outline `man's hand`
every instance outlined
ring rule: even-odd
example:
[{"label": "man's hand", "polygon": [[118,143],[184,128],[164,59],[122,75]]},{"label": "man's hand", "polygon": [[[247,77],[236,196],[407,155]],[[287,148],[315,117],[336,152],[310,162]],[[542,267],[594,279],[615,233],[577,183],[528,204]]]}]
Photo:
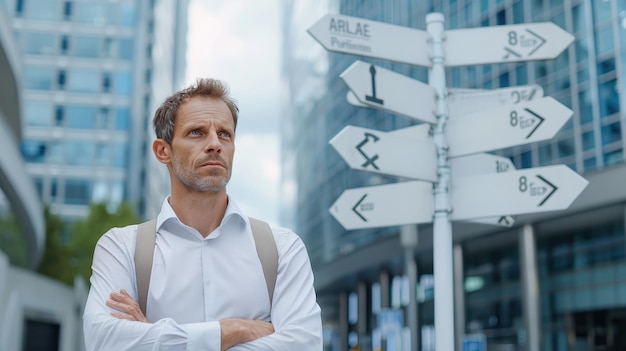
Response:
[{"label": "man's hand", "polygon": [[220,321],[221,335],[221,350],[224,351],[236,345],[252,341],[275,332],[272,324],[268,322],[258,320],[236,319],[225,319]]},{"label": "man's hand", "polygon": [[129,320],[131,321],[148,322],[146,318],[142,312],[140,307],[138,303],[134,301],[132,297],[122,288],[119,293],[117,292],[111,292],[109,301],[107,299],[106,305],[120,312],[116,312],[110,313],[116,318]]}]

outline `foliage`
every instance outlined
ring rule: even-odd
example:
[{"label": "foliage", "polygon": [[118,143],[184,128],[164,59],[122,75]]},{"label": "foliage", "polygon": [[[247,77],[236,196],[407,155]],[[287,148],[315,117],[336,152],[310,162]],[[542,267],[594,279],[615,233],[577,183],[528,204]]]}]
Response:
[{"label": "foliage", "polygon": [[20,226],[14,214],[10,213],[0,214],[0,249],[8,256],[9,260],[12,265],[27,268],[29,263],[28,260],[28,251],[26,239],[22,233]]},{"label": "foliage", "polygon": [[72,284],[75,276],[81,276],[87,283],[91,274],[91,266],[94,249],[99,238],[112,227],[119,227],[140,222],[138,217],[130,204],[124,203],[118,207],[115,212],[109,212],[106,204],[100,203],[90,205],[90,212],[87,218],[75,221],[69,228],[67,240],[62,241],[62,232],[57,225],[61,222],[60,218],[46,218],[47,222],[47,235],[46,252],[40,268],[40,272],[68,284]]}]

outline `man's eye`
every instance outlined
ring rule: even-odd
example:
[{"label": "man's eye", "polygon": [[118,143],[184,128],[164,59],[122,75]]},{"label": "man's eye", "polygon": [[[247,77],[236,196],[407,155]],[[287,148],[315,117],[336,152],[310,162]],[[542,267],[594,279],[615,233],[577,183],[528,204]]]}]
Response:
[{"label": "man's eye", "polygon": [[193,135],[200,135],[200,131],[197,129],[195,129],[189,132],[191,133],[188,134]]},{"label": "man's eye", "polygon": [[225,138],[230,138],[231,136],[230,132],[225,131],[221,131],[223,132],[220,132],[220,135]]}]

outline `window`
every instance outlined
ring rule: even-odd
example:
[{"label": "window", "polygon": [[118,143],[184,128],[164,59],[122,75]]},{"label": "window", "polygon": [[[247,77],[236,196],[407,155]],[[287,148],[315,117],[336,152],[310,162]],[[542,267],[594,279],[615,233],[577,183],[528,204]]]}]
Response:
[{"label": "window", "polygon": [[575,150],[574,144],[574,140],[573,138],[569,138],[558,142],[557,145],[558,149],[559,157],[565,157],[573,155]]},{"label": "window", "polygon": [[614,57],[611,57],[607,59],[597,63],[597,69],[598,75],[601,75],[612,72],[616,70],[615,60]]},{"label": "window", "polygon": [[611,143],[616,142],[621,140],[621,129],[620,122],[616,122],[606,126],[603,126],[601,130],[602,138],[602,142],[604,146]]},{"label": "window", "polygon": [[71,69],[68,80],[68,91],[76,92],[91,93],[95,93],[100,91],[101,85],[101,74],[99,71],[90,69]]},{"label": "window", "polygon": [[617,81],[614,79],[607,82],[603,83],[599,85],[599,94],[600,116],[603,117],[609,116],[619,112],[619,97],[617,87]]},{"label": "window", "polygon": [[549,145],[544,145],[540,147],[539,146],[538,152],[539,150],[539,161],[540,165],[545,165],[551,163],[552,159],[553,159],[552,152],[552,145],[548,144]]},{"label": "window", "polygon": [[73,10],[73,15],[72,17],[74,22],[84,23],[89,24],[100,26],[107,24],[107,11],[106,4],[102,3],[86,2],[75,2]]},{"label": "window", "polygon": [[113,158],[111,164],[115,167],[121,168],[125,168],[127,165],[128,147],[126,143],[116,143],[111,145],[112,154]]},{"label": "window", "polygon": [[126,26],[133,26],[136,21],[136,7],[134,2],[124,1],[125,2],[110,3],[109,14],[109,18],[113,19],[118,24]]},{"label": "window", "polygon": [[94,142],[90,141],[76,140],[67,140],[65,143],[65,148],[66,164],[73,166],[92,166],[95,155],[95,146]]},{"label": "window", "polygon": [[518,64],[515,70],[516,72],[516,83],[519,85],[527,84],[528,82],[528,77],[527,68],[526,64],[522,63],[523,64]]},{"label": "window", "polygon": [[623,150],[619,149],[621,150],[619,150],[604,154],[604,163],[607,167],[608,166],[616,164],[623,162]]},{"label": "window", "polygon": [[23,14],[24,18],[36,20],[48,20],[53,21],[61,19],[61,4],[60,0],[33,1],[32,0],[28,1],[24,1],[21,6],[24,6],[24,10]]},{"label": "window", "polygon": [[612,17],[611,8],[611,2],[604,0],[597,0],[592,2],[592,6],[594,22],[597,25],[603,23],[609,22]]},{"label": "window", "polygon": [[115,72],[114,76],[115,82],[115,93],[120,94],[130,94],[132,89],[132,80],[130,72]]},{"label": "window", "polygon": [[590,90],[588,89],[578,93],[579,104],[580,124],[585,124],[591,122],[593,118],[591,98]]},{"label": "window", "polygon": [[574,42],[576,54],[576,61],[579,63],[587,60],[588,58],[588,45],[586,39],[583,37],[579,38],[577,38]]},{"label": "window", "polygon": [[597,168],[597,162],[595,157],[590,157],[592,158],[585,159],[584,162],[584,167],[585,171],[587,171],[592,170]]},{"label": "window", "polygon": [[584,151],[593,149],[595,146],[595,140],[593,131],[589,131],[591,132],[586,132],[582,134],[582,146]]},{"label": "window", "polygon": [[100,57],[100,50],[102,38],[91,36],[72,36],[72,52],[73,56],[77,57],[90,58],[96,58]]},{"label": "window", "polygon": [[87,180],[69,179],[65,181],[65,204],[74,205],[88,205],[90,202],[91,189],[90,182]]},{"label": "window", "polygon": [[[597,30],[595,34],[596,38],[595,42],[596,46],[596,55],[601,56],[613,52],[614,48],[613,41],[613,32],[611,26],[608,26],[603,29]],[[596,2],[601,2],[600,0]]]},{"label": "window", "polygon": [[26,54],[37,55],[56,55],[56,35],[51,33],[35,32],[24,32],[22,38],[22,48]]},{"label": "window", "polygon": [[129,129],[130,123],[130,112],[128,108],[116,108],[115,111],[115,120],[114,129],[120,131],[126,131]]},{"label": "window", "polygon": [[134,54],[134,47],[133,40],[131,39],[119,39],[119,58],[122,59],[130,60],[133,58]]},{"label": "window", "polygon": [[513,23],[524,23],[524,14],[523,1],[522,0],[515,2],[513,5]]},{"label": "window", "polygon": [[46,102],[34,101],[29,101],[24,104],[24,114],[26,125],[29,126],[48,127],[52,125],[52,112],[53,108],[52,104]]},{"label": "window", "polygon": [[586,30],[585,13],[583,8],[584,4],[579,4],[572,8],[572,13],[574,32],[576,33],[581,32],[582,34]]},{"label": "window", "polygon": [[28,89],[41,90],[51,90],[55,73],[55,69],[51,67],[37,66],[26,66],[24,72],[24,88]]},{"label": "window", "polygon": [[67,105],[66,108],[66,127],[70,128],[83,129],[97,129],[97,109],[95,106],[85,105]]},{"label": "window", "polygon": [[62,126],[64,125],[64,121],[65,111],[63,106],[56,106],[55,111],[55,125],[58,126]]},{"label": "window", "polygon": [[107,93],[110,92],[111,82],[111,78],[110,73],[106,72],[104,74],[103,72],[102,85],[102,91]]}]

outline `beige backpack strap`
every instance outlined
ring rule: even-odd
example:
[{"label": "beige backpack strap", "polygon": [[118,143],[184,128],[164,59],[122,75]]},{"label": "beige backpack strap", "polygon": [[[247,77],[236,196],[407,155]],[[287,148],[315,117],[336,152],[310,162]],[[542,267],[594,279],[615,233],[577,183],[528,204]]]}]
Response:
[{"label": "beige backpack strap", "polygon": [[258,256],[261,262],[267,286],[270,305],[272,305],[273,295],[277,277],[278,265],[278,253],[272,231],[268,223],[254,218],[249,218]]},{"label": "beige backpack strap", "polygon": [[136,242],[135,257],[136,274],[138,297],[138,302],[145,317],[146,311],[147,297],[151,274],[156,238],[156,218],[147,222],[142,223],[138,225]]}]

